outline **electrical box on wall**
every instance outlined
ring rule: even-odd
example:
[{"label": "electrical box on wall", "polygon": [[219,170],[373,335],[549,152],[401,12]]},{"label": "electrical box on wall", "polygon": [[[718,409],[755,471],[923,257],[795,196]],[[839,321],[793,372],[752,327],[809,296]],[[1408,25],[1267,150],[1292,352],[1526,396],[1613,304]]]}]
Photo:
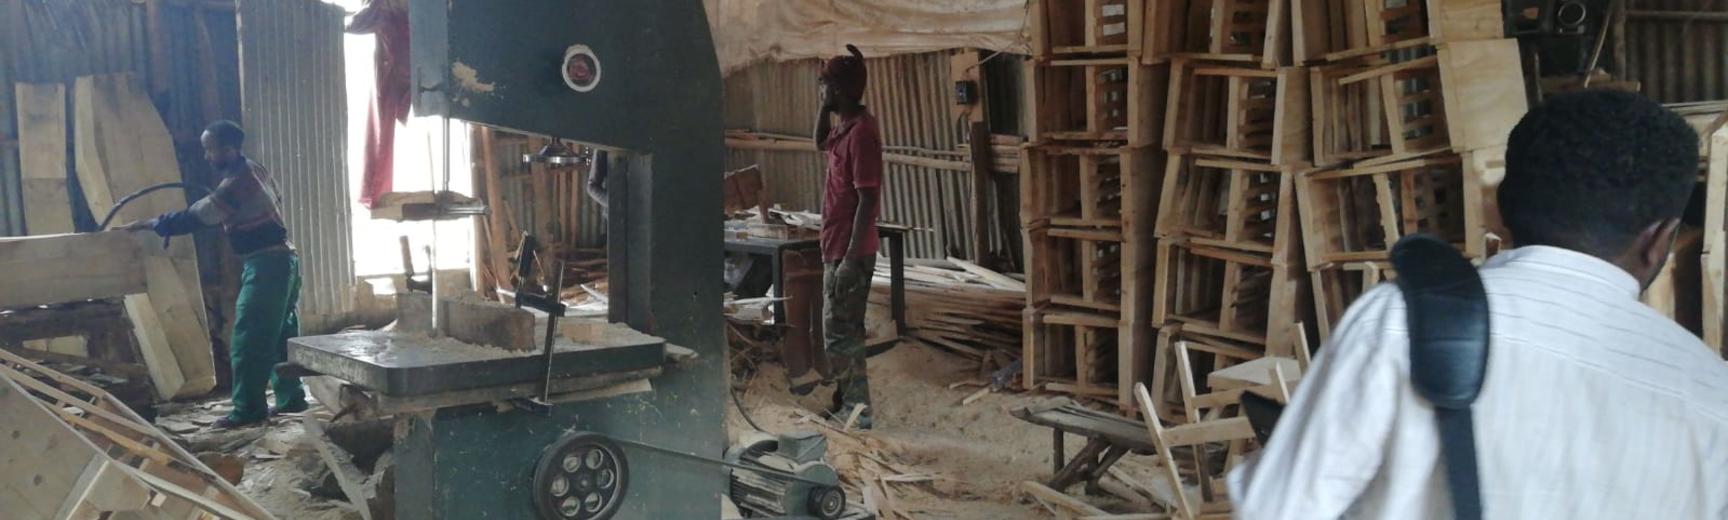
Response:
[{"label": "electrical box on wall", "polygon": [[956,80],[954,86],[955,104],[960,105],[977,105],[979,98],[978,85],[976,81],[968,80]]},{"label": "electrical box on wall", "polygon": [[976,50],[967,49],[959,51],[950,58],[950,79],[954,84],[951,112],[954,118],[965,117],[968,122],[983,122],[985,118],[985,85],[982,80],[982,62]]}]

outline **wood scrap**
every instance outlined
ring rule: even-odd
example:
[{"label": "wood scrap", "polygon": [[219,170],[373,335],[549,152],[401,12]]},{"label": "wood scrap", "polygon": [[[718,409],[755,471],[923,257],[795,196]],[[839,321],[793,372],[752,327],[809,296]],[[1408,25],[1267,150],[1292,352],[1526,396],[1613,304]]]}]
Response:
[{"label": "wood scrap", "polygon": [[[85,476],[78,479],[84,491],[72,490],[70,496],[43,492],[39,487],[25,494],[26,503],[11,503],[18,494],[0,493],[0,510],[31,511],[31,500],[42,499],[53,501],[44,517],[54,516],[63,503],[81,512],[68,517],[94,517],[105,511],[137,511],[149,517],[191,518],[206,515],[228,519],[268,519],[272,516],[178,444],[101,389],[8,352],[0,351],[0,408],[11,421],[32,421],[39,426],[27,430],[38,437],[29,442],[0,444],[0,453],[10,447],[25,448],[48,446],[56,456],[74,456],[82,449],[89,463],[24,465],[38,470],[34,477],[30,472],[7,473],[25,479],[43,477],[45,471],[61,475],[85,467]],[[124,497],[148,495],[126,491],[142,489],[160,495],[155,499],[120,504]],[[7,477],[0,475],[0,487],[12,484]]]},{"label": "wood scrap", "polygon": [[1037,482],[1025,481],[1020,484],[1022,491],[1045,502],[1062,508],[1072,513],[1091,516],[1109,515],[1109,513],[1097,507]]},{"label": "wood scrap", "polygon": [[[908,326],[912,329],[912,337],[942,349],[952,351],[981,361],[987,351],[1013,357],[1019,353],[1023,311],[1025,304],[1025,291],[998,288],[984,282],[982,277],[957,267],[952,269],[934,266],[908,266],[905,288]],[[872,304],[886,306],[891,300],[891,280],[887,268],[879,263],[870,296]]]}]

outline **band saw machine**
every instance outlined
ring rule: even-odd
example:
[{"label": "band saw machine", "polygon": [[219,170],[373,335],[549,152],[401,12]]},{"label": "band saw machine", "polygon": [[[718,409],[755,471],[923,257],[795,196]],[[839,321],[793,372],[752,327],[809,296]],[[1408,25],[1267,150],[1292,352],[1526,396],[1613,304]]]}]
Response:
[{"label": "band saw machine", "polygon": [[[414,113],[544,136],[607,150],[612,173],[607,180],[609,324],[582,336],[561,333],[563,309],[555,280],[531,281],[519,267],[516,304],[537,312],[535,350],[511,350],[466,343],[448,336],[372,331],[290,339],[289,361],[363,389],[394,422],[395,481],[392,496],[397,518],[716,519],[725,495],[751,516],[787,518],[868,518],[848,505],[835,471],[822,460],[827,444],[819,434],[754,435],[730,449],[725,445],[726,349],[721,319],[721,173],[723,169],[720,74],[701,0],[409,0]],[[441,301],[435,294],[431,323],[436,332]]]}]

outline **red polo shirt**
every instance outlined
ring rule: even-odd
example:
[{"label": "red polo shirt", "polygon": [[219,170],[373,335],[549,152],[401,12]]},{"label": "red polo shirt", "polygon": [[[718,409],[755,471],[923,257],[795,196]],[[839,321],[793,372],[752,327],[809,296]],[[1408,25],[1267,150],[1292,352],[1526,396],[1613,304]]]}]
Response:
[{"label": "red polo shirt", "polygon": [[[877,119],[866,109],[850,119],[843,120],[828,136],[826,150],[827,171],[822,212],[823,222],[820,240],[824,261],[831,262],[840,260],[847,254],[861,190],[872,190],[879,195],[883,169],[883,150]],[[879,238],[875,227],[882,200],[878,197],[876,207],[871,210],[858,250],[850,251],[854,258],[875,256],[879,248]]]}]

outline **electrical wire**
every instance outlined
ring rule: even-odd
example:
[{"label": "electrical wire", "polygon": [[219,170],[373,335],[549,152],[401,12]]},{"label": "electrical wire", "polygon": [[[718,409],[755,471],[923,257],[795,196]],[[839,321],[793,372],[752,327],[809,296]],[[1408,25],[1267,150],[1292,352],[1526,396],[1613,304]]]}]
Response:
[{"label": "electrical wire", "polygon": [[210,195],[210,190],[204,186],[182,182],[171,182],[150,186],[133,193],[127,195],[122,198],[111,207],[97,227],[97,231],[105,231],[118,214],[119,210],[131,202],[143,196],[156,191],[171,188],[179,188],[193,193],[199,198]]},{"label": "electrical wire", "polygon": [[761,427],[754,421],[745,408],[742,403],[735,388],[731,388],[730,382],[728,385],[728,389],[734,404],[743,418],[751,427],[760,432],[765,433],[771,433]]}]

